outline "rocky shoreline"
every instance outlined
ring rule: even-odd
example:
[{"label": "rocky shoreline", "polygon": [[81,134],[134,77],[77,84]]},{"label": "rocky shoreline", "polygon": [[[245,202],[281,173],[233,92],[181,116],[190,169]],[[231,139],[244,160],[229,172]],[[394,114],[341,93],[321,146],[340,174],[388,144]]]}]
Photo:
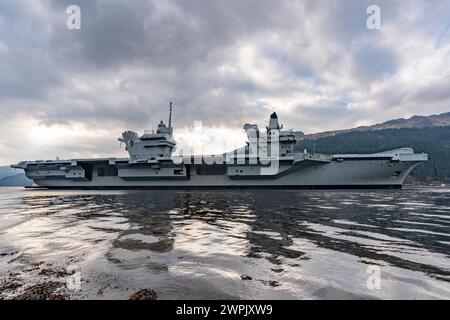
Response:
[{"label": "rocky shoreline", "polygon": [[[69,271],[69,268],[42,261],[31,264],[9,273],[4,276],[0,276],[0,300],[71,300],[71,295],[70,286],[74,279],[75,271]],[[154,290],[145,288],[137,291],[129,296],[128,300],[156,300],[158,296]],[[14,262],[18,252],[15,251],[11,252],[0,252],[0,257],[6,258],[10,257],[8,264]],[[97,295],[103,295],[103,289],[101,288],[97,291]],[[80,281],[89,282],[89,280],[78,279]],[[69,262],[74,262],[71,258]]]},{"label": "rocky shoreline", "polygon": [[[2,276],[0,279],[0,299],[27,300],[66,300],[70,298],[67,290],[65,277],[70,276],[65,270],[48,263],[42,262],[36,262],[17,271],[11,272],[6,276]],[[0,255],[4,256],[8,255],[13,256],[17,253],[12,252],[10,253],[0,253]],[[31,283],[27,279],[31,276],[36,280]]]}]

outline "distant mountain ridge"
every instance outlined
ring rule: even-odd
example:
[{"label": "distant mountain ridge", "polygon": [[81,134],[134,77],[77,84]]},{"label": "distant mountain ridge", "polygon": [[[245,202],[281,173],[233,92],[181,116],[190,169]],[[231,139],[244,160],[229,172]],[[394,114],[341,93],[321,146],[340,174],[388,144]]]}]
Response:
[{"label": "distant mountain ridge", "polygon": [[441,127],[446,126],[450,126],[450,112],[446,112],[438,115],[422,116],[418,116],[416,115],[406,119],[402,118],[390,120],[382,123],[369,126],[362,126],[354,128],[348,129],[331,131],[327,131],[319,133],[304,135],[303,139],[317,139],[325,137],[334,136],[342,133],[357,132],[374,131],[390,129],[415,128]]},{"label": "distant mountain ridge", "polygon": [[10,176],[23,172],[22,170],[12,168],[8,166],[0,166],[0,179],[5,177]]},{"label": "distant mountain ridge", "polygon": [[0,166],[0,187],[4,187],[9,186],[7,187],[16,186],[30,186],[32,183],[32,181],[26,177],[23,171],[23,170],[18,169],[14,169],[8,166]]},{"label": "distant mountain ridge", "polygon": [[14,175],[1,178],[0,179],[0,187],[13,187],[26,186],[30,186],[32,185],[32,181],[26,177],[24,173],[19,173]]}]

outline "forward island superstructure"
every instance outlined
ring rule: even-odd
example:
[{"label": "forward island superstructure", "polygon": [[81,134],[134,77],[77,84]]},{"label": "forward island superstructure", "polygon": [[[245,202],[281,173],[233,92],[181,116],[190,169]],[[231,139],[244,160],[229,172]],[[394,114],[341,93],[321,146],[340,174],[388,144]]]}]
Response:
[{"label": "forward island superstructure", "polygon": [[243,127],[249,139],[244,147],[219,155],[212,156],[175,154],[176,143],[173,137],[171,102],[168,126],[162,120],[155,131],[147,131],[141,136],[132,131],[125,131],[119,139],[125,145],[129,158],[106,158],[24,161],[12,166],[24,170],[27,177],[33,180],[36,186],[40,187],[60,189],[108,189],[151,188],[155,189],[176,188],[190,189],[199,188],[301,188],[305,189],[342,188],[354,189],[367,188],[401,188],[407,175],[421,162],[427,161],[429,155],[422,153],[414,153],[412,148],[406,147],[370,154],[328,154],[310,153],[306,151],[299,152],[295,150],[296,137],[292,131],[283,131],[276,113],[272,113],[267,127],[261,131],[256,124],[247,124]]}]

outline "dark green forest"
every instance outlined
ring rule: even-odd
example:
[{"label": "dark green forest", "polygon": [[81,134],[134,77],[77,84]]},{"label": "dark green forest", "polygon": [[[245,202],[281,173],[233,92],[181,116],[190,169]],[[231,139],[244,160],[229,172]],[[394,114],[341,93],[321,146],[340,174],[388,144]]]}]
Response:
[{"label": "dark green forest", "polygon": [[420,165],[412,171],[412,176],[423,182],[450,182],[450,127],[427,127],[429,128],[413,129],[406,128],[400,129],[389,129],[373,131],[343,133],[328,137],[320,138],[316,140],[309,140],[307,139],[297,142],[296,149],[299,151],[306,149],[311,153],[315,147],[315,152],[320,153],[368,153],[377,152],[400,147],[412,147],[415,152],[424,152],[429,154],[429,162]]}]

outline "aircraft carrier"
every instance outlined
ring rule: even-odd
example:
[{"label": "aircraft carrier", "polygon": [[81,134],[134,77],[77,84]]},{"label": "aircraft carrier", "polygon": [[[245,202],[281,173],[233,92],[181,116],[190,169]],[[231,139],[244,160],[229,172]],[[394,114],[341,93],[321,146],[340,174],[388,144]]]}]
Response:
[{"label": "aircraft carrier", "polygon": [[414,152],[412,148],[406,147],[369,154],[329,154],[311,153],[306,150],[299,152],[295,151],[296,137],[292,130],[283,131],[275,111],[270,117],[268,125],[261,131],[256,124],[247,124],[243,127],[249,139],[243,147],[220,155],[211,156],[199,155],[186,155],[174,153],[176,145],[173,135],[172,119],[172,103],[170,109],[168,125],[161,121],[155,131],[147,131],[141,136],[132,131],[125,131],[119,139],[125,145],[129,158],[105,158],[23,161],[10,167],[23,169],[27,177],[34,181],[34,186],[55,189],[109,189],[146,188],[160,189],[231,188],[277,188],[326,189],[345,188],[349,189],[386,188],[401,188],[407,175],[418,165],[428,160],[428,154]]}]

